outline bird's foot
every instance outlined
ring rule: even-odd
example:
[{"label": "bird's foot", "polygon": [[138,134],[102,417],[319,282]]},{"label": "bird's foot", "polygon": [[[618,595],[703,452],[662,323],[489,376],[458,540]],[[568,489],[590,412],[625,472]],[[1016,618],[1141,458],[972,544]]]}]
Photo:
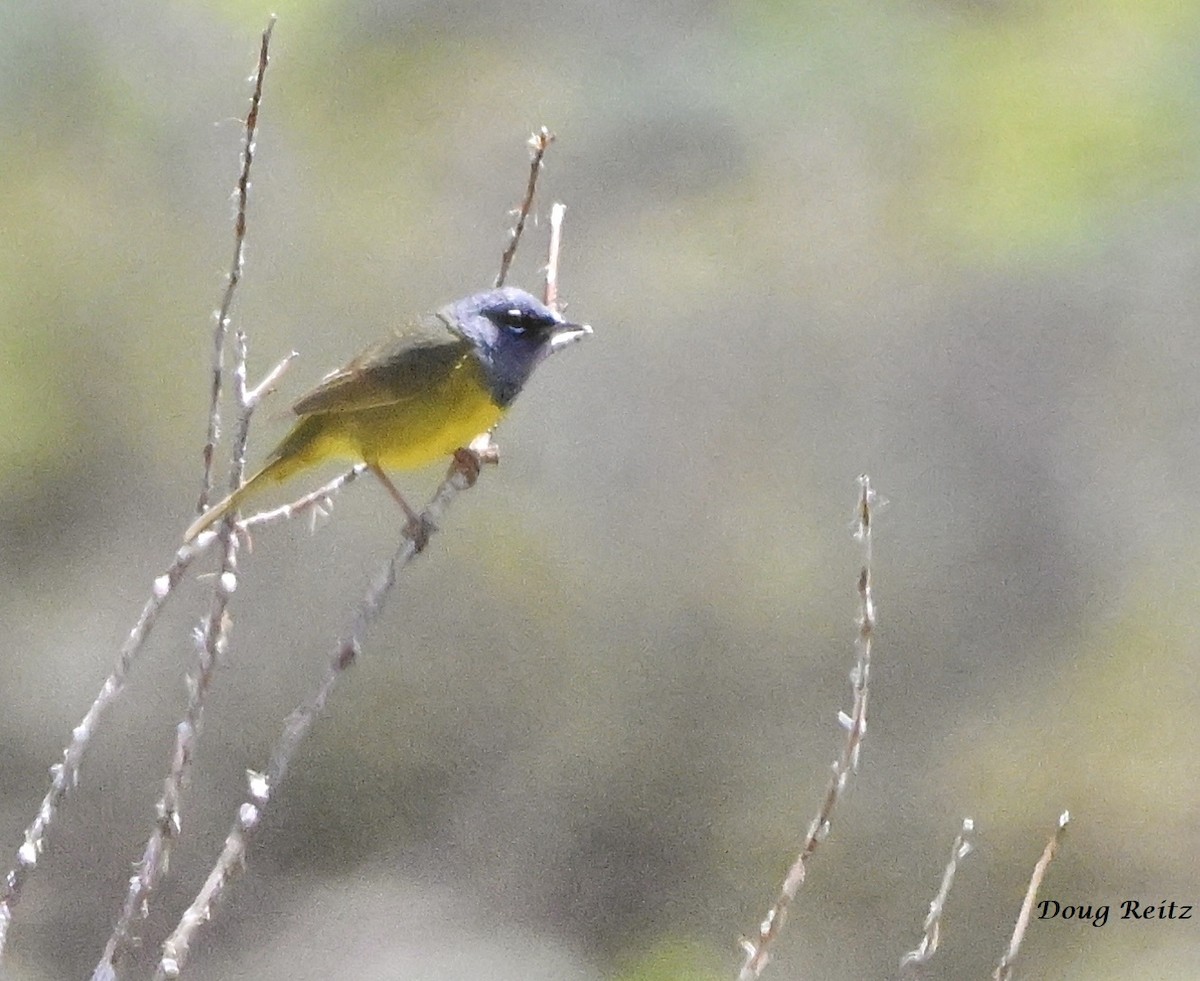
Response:
[{"label": "bird's foot", "polygon": [[481,472],[482,466],[481,457],[472,449],[461,447],[454,451],[454,461],[452,468],[463,476],[468,488],[474,486]]},{"label": "bird's foot", "polygon": [[433,520],[427,514],[412,514],[405,526],[405,534],[412,540],[415,552],[419,554],[426,548],[433,533],[437,531],[437,527]]},{"label": "bird's foot", "polygon": [[474,486],[484,465],[495,465],[499,463],[499,447],[492,441],[490,432],[479,435],[468,447],[461,447],[454,451],[454,459],[451,470],[462,475],[468,488]]}]

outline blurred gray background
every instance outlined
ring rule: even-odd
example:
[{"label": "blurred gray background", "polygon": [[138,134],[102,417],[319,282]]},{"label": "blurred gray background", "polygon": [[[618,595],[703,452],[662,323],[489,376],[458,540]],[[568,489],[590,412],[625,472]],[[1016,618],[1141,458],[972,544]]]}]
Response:
[{"label": "blurred gray background", "polygon": [[[563,297],[597,335],[543,366],[498,434],[504,463],[457,503],[425,557],[409,571],[281,791],[248,863],[195,952],[195,978],[716,979],[736,974],[738,936],[758,923],[824,790],[848,698],[859,552],[850,534],[856,475],[866,470],[889,503],[876,522],[878,626],[871,723],[860,771],[794,908],[770,977],[886,978],[913,945],[962,816],[976,819],[978,850],[961,869],[930,978],[986,977],[1005,944],[1031,867],[1063,808],[1075,819],[1042,895],[1068,903],[1200,902],[1196,515],[1200,260],[1200,6],[1162,2],[660,2],[452,3],[280,0],[251,201],[246,277],[234,311],[259,376],[294,346],[302,355],[257,421],[250,456],[260,459],[282,432],[289,401],[400,319],[489,284],[527,171],[526,136],[541,123],[556,131],[539,202],[566,201]],[[241,2],[8,2],[0,10],[0,812],[7,868],[61,750],[192,515],[199,483],[212,324],[232,246],[230,201],[258,36],[271,9]],[[213,693],[171,876],[143,929],[147,961],[204,876],[242,796],[245,768],[262,766],[284,716],[321,678],[331,643],[399,534],[395,505],[366,479],[351,487],[314,536],[303,521],[257,534],[233,608],[233,643]],[[100,737],[18,912],[8,964],[19,978],[83,977],[96,960],[151,822],[208,588],[192,578],[172,601]],[[1035,921],[1023,952],[1028,976],[1078,979],[1195,977],[1197,923],[1117,920],[1103,927]],[[538,288],[546,224],[527,237],[512,282]],[[399,477],[417,500],[437,484],[433,472]]]}]

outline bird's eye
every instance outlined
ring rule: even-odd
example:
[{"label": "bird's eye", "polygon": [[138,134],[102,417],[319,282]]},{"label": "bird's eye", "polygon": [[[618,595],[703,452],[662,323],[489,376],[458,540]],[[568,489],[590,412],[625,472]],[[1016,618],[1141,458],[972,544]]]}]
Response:
[{"label": "bird's eye", "polygon": [[523,332],[526,328],[524,312],[516,308],[511,308],[503,312],[502,319],[504,326],[516,332]]},{"label": "bird's eye", "polygon": [[494,323],[506,330],[516,334],[523,334],[537,323],[536,318],[531,316],[529,312],[516,307],[512,307],[495,311],[490,316]]},{"label": "bird's eye", "polygon": [[553,327],[557,321],[551,312],[540,310],[535,306],[528,306],[518,303],[510,305],[498,305],[483,311],[484,315],[498,327],[513,335],[536,334]]}]

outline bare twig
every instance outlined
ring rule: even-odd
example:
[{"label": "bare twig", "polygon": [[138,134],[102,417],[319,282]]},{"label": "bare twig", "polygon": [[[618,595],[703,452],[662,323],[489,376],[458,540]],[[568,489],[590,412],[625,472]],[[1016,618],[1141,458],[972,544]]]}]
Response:
[{"label": "bare twig", "polygon": [[225,343],[228,333],[232,303],[243,272],[247,208],[250,184],[250,172],[255,152],[258,115],[261,104],[264,78],[269,61],[269,45],[276,18],[272,15],[261,38],[258,64],[250,107],[245,120],[241,168],[236,189],[237,206],[234,233],[234,253],[221,304],[216,314],[208,430],[203,452],[203,474],[201,491],[197,505],[197,513],[203,513],[209,505],[213,486],[212,472],[216,447],[220,434],[220,399],[223,380]]},{"label": "bare twig", "polygon": [[498,273],[494,282],[494,287],[498,288],[504,285],[532,206],[544,156],[555,136],[544,125],[530,137],[528,144],[531,150],[531,165],[525,195],[516,213],[516,221],[510,232],[509,242],[502,256]]},{"label": "bare twig", "polygon": [[24,833],[24,841],[18,850],[16,864],[7,875],[0,891],[0,958],[2,958],[10,925],[25,882],[33,870],[44,848],[47,833],[69,793],[77,787],[82,760],[103,715],[124,689],[129,672],[150,635],[162,608],[199,552],[186,546],[179,548],[169,568],[154,580],[151,593],[128,637],[120,649],[114,667],[85,715],[72,731],[72,739],[64,751],[62,762],[51,766],[51,785],[41,804],[34,820]]},{"label": "bare twig", "polygon": [[369,469],[366,464],[359,464],[313,491],[291,502],[276,508],[259,512],[241,520],[238,525],[239,529],[249,529],[283,520],[289,520],[295,516],[310,510],[317,512],[318,516],[324,514],[330,506],[334,495]]},{"label": "bare twig", "polygon": [[923,936],[917,947],[903,956],[900,961],[901,976],[907,979],[920,977],[924,968],[935,954],[939,944],[941,921],[947,899],[956,874],[958,863],[970,853],[973,847],[968,838],[973,830],[973,821],[969,818],[965,818],[952,846],[950,858],[946,865],[938,892],[931,904],[923,925]]},{"label": "bare twig", "polygon": [[808,859],[829,834],[833,813],[851,774],[857,770],[861,745],[866,729],[871,649],[876,619],[872,587],[872,512],[878,500],[866,474],[859,476],[859,494],[855,520],[855,537],[863,548],[863,562],[858,581],[859,605],[859,630],[855,641],[856,663],[850,674],[853,701],[851,713],[839,712],[839,723],[846,732],[846,740],[840,756],[832,765],[832,776],[818,814],[812,821],[798,855],[786,875],[776,900],[759,926],[757,938],[752,939],[744,937],[740,943],[745,957],[738,978],[743,981],[759,977],[770,960],[770,946],[782,930],[788,908],[806,875]]},{"label": "bare twig", "polygon": [[558,281],[559,259],[561,247],[562,226],[565,214],[565,205],[556,201],[552,206],[550,217],[550,233],[548,249],[548,257],[545,277],[544,300],[546,306],[553,310],[558,311]]},{"label": "bare twig", "polygon": [[[316,489],[288,503],[241,518],[235,524],[235,531],[241,536],[256,528],[288,520],[307,512],[314,512],[319,517],[327,513],[331,506],[333,497],[347,485],[353,482],[370,468],[365,464],[358,464]],[[219,537],[220,524],[202,532],[186,546],[198,554],[205,552]],[[246,542],[253,543],[247,535]]]},{"label": "bare twig", "polygon": [[[234,874],[243,867],[247,848],[275,789],[282,783],[297,748],[312,729],[343,674],[354,663],[363,646],[366,632],[376,619],[401,570],[420,554],[427,538],[458,494],[473,485],[483,464],[498,463],[498,453],[489,433],[482,434],[467,450],[456,453],[447,476],[414,525],[407,528],[398,549],[376,577],[355,612],[349,630],[334,647],[324,679],[310,698],[295,709],[286,721],[264,771],[248,771],[249,792],[238,813],[221,852],[205,882],[162,947],[162,955],[154,978],[158,981],[176,977],[185,965],[195,933],[211,917],[213,908]],[[313,492],[288,505],[251,516],[235,524],[232,514],[221,524],[221,534],[233,529],[240,531],[327,504],[330,496],[369,468],[363,463]],[[553,137],[544,127],[530,139],[532,157],[528,184],[495,285],[502,285],[512,261],[532,204],[543,157]],[[561,231],[552,237],[547,272],[547,295],[555,291]],[[216,537],[216,532],[205,532],[192,546],[200,550]],[[244,380],[239,380],[239,393],[245,393]],[[266,380],[254,393],[268,386]]]},{"label": "bare twig", "polygon": [[1001,958],[993,975],[994,981],[1010,981],[1013,973],[1013,965],[1018,954],[1027,928],[1041,883],[1052,860],[1060,844],[1070,819],[1069,811],[1064,811],[1059,817],[1057,827],[1045,847],[1032,872],[1024,899],[1007,949]]},{"label": "bare twig", "polygon": [[[185,964],[195,932],[212,916],[212,910],[232,876],[242,868],[249,843],[273,794],[284,779],[297,748],[312,729],[345,671],[352,666],[363,647],[366,633],[379,614],[400,570],[409,564],[422,550],[408,529],[397,550],[379,572],[355,612],[348,630],[334,646],[325,676],[311,697],[288,716],[264,771],[248,773],[249,793],[239,810],[217,861],[199,892],[164,944],[155,979],[161,981],[176,977]],[[471,447],[476,460],[473,465],[456,457],[447,476],[419,517],[419,526],[432,532],[457,495],[472,485],[481,463],[494,463],[499,457],[486,436]]]},{"label": "bare twig", "polygon": [[[258,385],[247,391],[241,399],[243,403],[255,406],[266,396],[274,392],[275,387],[292,362],[298,355],[298,351],[291,351],[262,379]],[[245,361],[244,353],[241,360]]]},{"label": "bare twig", "polygon": [[224,561],[214,589],[212,608],[196,635],[197,670],[188,680],[188,701],[184,716],[176,728],[176,740],[162,793],[156,805],[154,825],[130,883],[122,911],[93,973],[95,981],[115,976],[116,965],[133,939],[133,923],[147,914],[147,899],[167,870],[172,845],[179,832],[182,791],[189,775],[207,696],[219,659],[224,653],[227,642],[228,616],[225,609],[237,585],[236,560],[238,541],[227,526],[222,526],[221,535],[225,545]]},{"label": "bare twig", "polygon": [[[215,582],[210,611],[196,632],[196,669],[188,680],[188,700],[184,715],[178,726],[169,769],[155,811],[154,825],[130,883],[121,912],[93,974],[94,981],[115,977],[116,965],[133,940],[133,924],[148,913],[148,899],[167,870],[172,846],[180,831],[182,794],[189,777],[211,683],[226,648],[229,623],[228,603],[237,586],[237,555],[239,544],[231,516],[221,524],[218,537],[223,547],[221,567]],[[228,307],[241,272],[243,248],[246,228],[245,209],[258,112],[274,22],[273,16],[262,36],[254,93],[246,124],[246,139],[239,185],[239,205],[235,232],[236,248],[221,315],[219,348],[228,326]],[[231,447],[230,489],[235,489],[242,481],[250,420],[261,397],[268,392],[291,360],[290,355],[272,370],[260,385],[249,391],[246,384],[246,338],[240,330],[235,335],[234,385],[238,412],[238,428]]]},{"label": "bare twig", "polygon": [[[235,335],[235,362],[233,374],[236,404],[238,408],[238,428],[231,446],[231,466],[228,491],[233,492],[243,485],[250,423],[254,413],[263,398],[272,393],[275,385],[297,354],[293,351],[276,364],[259,383],[251,388],[247,386],[247,341],[245,333],[239,329]],[[225,523],[231,528],[237,524],[232,515],[227,515]]]},{"label": "bare twig", "polygon": [[[45,846],[46,834],[70,792],[77,786],[81,763],[102,716],[124,689],[129,672],[148,639],[162,608],[201,550],[186,546],[179,548],[169,568],[154,580],[152,591],[128,637],[120,649],[114,667],[82,720],[73,728],[72,739],[64,751],[63,761],[51,767],[51,784],[32,823],[27,828],[13,868],[6,876],[0,894],[0,959],[3,955],[10,925],[24,886]],[[263,35],[257,77],[245,131],[241,176],[239,180],[234,259],[219,312],[214,340],[214,372],[208,436],[204,451],[204,476],[200,504],[202,510],[211,492],[212,463],[219,426],[219,401],[224,342],[233,295],[241,274],[250,163],[253,156],[255,132],[270,34],[274,23],[273,17]]]}]

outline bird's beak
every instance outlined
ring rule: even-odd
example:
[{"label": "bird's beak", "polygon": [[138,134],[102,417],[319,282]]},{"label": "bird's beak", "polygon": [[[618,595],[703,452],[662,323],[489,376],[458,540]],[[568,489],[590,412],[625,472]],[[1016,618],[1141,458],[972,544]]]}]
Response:
[{"label": "bird's beak", "polygon": [[550,339],[549,344],[551,353],[571,345],[593,333],[591,325],[565,322],[556,327]]}]

